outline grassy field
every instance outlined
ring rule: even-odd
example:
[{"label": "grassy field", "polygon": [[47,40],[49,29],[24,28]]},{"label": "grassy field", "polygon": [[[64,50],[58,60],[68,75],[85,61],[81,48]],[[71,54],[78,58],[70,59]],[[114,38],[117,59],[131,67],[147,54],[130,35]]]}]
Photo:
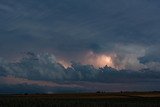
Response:
[{"label": "grassy field", "polygon": [[36,94],[14,95],[0,95],[0,107],[160,107],[160,92],[123,92],[121,93],[90,93],[72,94]]}]

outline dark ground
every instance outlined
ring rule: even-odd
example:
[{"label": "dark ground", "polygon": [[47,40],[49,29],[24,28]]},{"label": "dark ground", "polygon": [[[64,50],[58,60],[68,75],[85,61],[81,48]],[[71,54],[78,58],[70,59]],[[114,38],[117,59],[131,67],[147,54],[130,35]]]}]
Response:
[{"label": "dark ground", "polygon": [[90,93],[72,94],[27,94],[21,95],[23,94],[11,95],[7,95],[1,94],[0,97],[0,107],[160,107],[160,92],[122,92],[120,93]]}]

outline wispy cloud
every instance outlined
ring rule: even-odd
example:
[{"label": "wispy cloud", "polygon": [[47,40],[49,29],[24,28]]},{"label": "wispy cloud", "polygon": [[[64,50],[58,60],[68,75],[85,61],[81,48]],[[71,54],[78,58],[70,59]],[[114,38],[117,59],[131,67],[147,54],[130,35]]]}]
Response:
[{"label": "wispy cloud", "polygon": [[47,87],[53,87],[51,88],[57,87],[72,88],[84,88],[82,86],[75,84],[70,83],[70,84],[52,82],[46,81],[42,81],[30,80],[23,78],[18,78],[11,76],[3,77],[2,75],[0,78],[0,84],[16,85],[21,84],[32,85],[36,85],[44,87],[46,86]]}]

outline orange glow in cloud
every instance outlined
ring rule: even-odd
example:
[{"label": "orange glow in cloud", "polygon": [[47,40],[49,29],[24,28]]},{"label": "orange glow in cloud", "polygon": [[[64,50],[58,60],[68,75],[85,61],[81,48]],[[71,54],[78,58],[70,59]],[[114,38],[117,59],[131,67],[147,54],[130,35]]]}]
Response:
[{"label": "orange glow in cloud", "polygon": [[[87,64],[92,65],[97,68],[104,67],[107,65],[107,66],[115,68],[114,64],[112,59],[113,55],[105,54],[100,54],[102,53],[96,54],[98,53],[93,53],[91,50],[89,53],[88,51],[85,55],[84,53],[82,58],[82,56],[78,56],[81,58],[77,58],[80,60],[75,60],[75,62],[79,62],[84,65]],[[61,59],[58,60],[58,63],[62,64],[65,68],[71,67],[71,65],[70,61],[66,60],[61,58]]]},{"label": "orange glow in cloud", "polygon": [[57,62],[61,64],[66,68],[67,68],[71,66],[72,65],[68,62],[64,60],[60,60]]},{"label": "orange glow in cloud", "polygon": [[103,55],[99,55],[96,60],[96,66],[101,67],[107,66],[106,65],[111,67],[113,64],[112,60],[110,56]]},{"label": "orange glow in cloud", "polygon": [[98,54],[91,52],[89,52],[86,57],[85,60],[85,64],[90,64],[96,67],[97,68],[103,67],[107,65],[107,66],[112,67],[114,67],[113,61],[111,56],[110,56],[106,54]]}]

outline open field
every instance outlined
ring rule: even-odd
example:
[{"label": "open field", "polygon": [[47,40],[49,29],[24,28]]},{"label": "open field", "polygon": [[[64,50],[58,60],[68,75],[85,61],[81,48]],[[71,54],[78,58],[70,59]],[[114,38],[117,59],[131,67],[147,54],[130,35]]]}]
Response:
[{"label": "open field", "polygon": [[0,107],[160,107],[160,92],[123,92],[121,93],[90,93],[72,94],[39,94],[13,95],[0,95]]}]

